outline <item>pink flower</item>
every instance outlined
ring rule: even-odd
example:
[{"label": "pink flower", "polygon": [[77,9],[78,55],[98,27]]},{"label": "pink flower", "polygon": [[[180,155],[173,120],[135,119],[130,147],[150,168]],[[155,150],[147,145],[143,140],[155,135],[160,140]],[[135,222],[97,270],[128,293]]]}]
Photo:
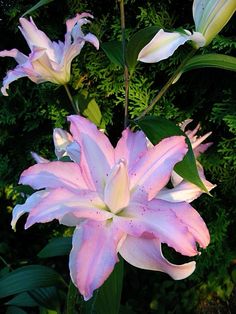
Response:
[{"label": "pink flower", "polygon": [[16,221],[25,212],[29,213],[25,227],[27,228],[36,223],[44,223],[56,219],[65,226],[76,226],[73,237],[73,245],[69,260],[69,267],[72,280],[86,300],[92,297],[93,291],[102,285],[109,276],[118,260],[117,252],[129,263],[140,268],[165,272],[178,281],[190,275],[195,269],[195,261],[180,265],[171,264],[162,254],[161,243],[165,243],[184,255],[191,256],[198,254],[196,242],[204,249],[209,243],[209,234],[206,225],[195,209],[189,204],[185,202],[169,202],[158,198],[158,194],[169,181],[174,165],[182,160],[187,151],[187,147],[184,136],[175,136],[162,140],[158,145],[148,148],[145,135],[141,131],[133,133],[127,127],[114,149],[106,135],[99,131],[93,123],[79,116],[68,116],[71,123],[70,132],[74,140],[80,145],[80,162],[62,162],[58,161],[36,164],[23,172],[20,179],[20,183],[29,185],[35,189],[41,190],[31,195],[23,205],[17,205],[13,211],[12,227],[15,227]]},{"label": "pink flower", "polygon": [[[158,197],[160,199],[166,200],[172,202],[179,202],[184,201],[189,203],[199,197],[203,192],[199,187],[194,184],[190,182],[184,181],[182,177],[178,175],[174,170],[171,175],[171,181],[173,185],[173,189],[169,189],[165,187],[159,192]],[[180,124],[180,128],[183,130],[188,137],[192,145],[192,148],[196,159],[197,159],[201,153],[205,152],[213,143],[211,142],[206,143],[202,144],[202,142],[210,136],[212,132],[209,132],[202,136],[198,136],[196,135],[200,128],[200,123],[192,130],[185,130],[188,124],[192,122],[192,119],[187,119]],[[204,174],[204,170],[201,164],[196,160],[196,161],[198,172],[201,179],[203,183],[209,192],[216,186],[207,180],[206,179]]]},{"label": "pink flower", "polygon": [[67,20],[66,24],[67,30],[64,43],[60,41],[56,42],[49,39],[46,34],[37,28],[32,18],[31,17],[29,22],[26,18],[20,18],[20,30],[26,40],[31,51],[28,57],[16,49],[0,51],[0,57],[14,57],[18,64],[17,67],[13,70],[8,71],[6,76],[3,81],[2,94],[6,96],[8,95],[6,90],[9,88],[9,84],[18,79],[23,77],[27,77],[32,81],[38,84],[44,82],[49,81],[56,84],[63,85],[70,81],[70,70],[72,61],[80,52],[86,41],[92,43],[98,50],[99,46],[98,39],[93,34],[89,33],[85,36],[80,27],[84,24],[88,23],[90,21],[86,17],[92,18],[92,15],[85,13],[77,14],[74,18]]}]

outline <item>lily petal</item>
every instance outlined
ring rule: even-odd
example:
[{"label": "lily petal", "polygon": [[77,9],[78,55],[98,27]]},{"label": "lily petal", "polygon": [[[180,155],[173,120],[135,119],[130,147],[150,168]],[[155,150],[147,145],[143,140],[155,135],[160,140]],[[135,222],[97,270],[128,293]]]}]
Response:
[{"label": "lily petal", "polygon": [[73,236],[73,245],[69,260],[69,265],[71,277],[73,282],[78,288],[80,292],[84,297],[85,301],[91,298],[94,290],[100,287],[109,276],[113,270],[114,266],[118,261],[117,252],[117,246],[123,234],[117,229],[113,227],[113,224],[107,224],[91,221],[86,221],[78,227],[76,229]]},{"label": "lily petal", "polygon": [[147,63],[154,63],[166,59],[172,55],[179,46],[183,45],[186,41],[190,40],[191,34],[190,32],[186,31],[186,34],[181,33],[177,32],[166,32],[162,29],[158,31],[158,32],[154,37],[140,52],[138,56],[138,60]]},{"label": "lily petal", "polygon": [[71,123],[70,130],[73,137],[79,144],[81,148],[81,162],[80,160],[81,169],[83,169],[83,175],[87,183],[91,189],[96,190],[102,193],[104,189],[106,180],[109,173],[114,164],[114,149],[106,135],[99,131],[95,125],[86,119],[80,116],[73,115],[68,117],[68,119]]},{"label": "lily petal", "polygon": [[136,199],[146,198],[150,200],[155,197],[160,190],[166,185],[170,178],[172,170],[176,163],[182,160],[187,151],[187,147],[184,136],[174,136],[165,139],[155,146],[146,151],[146,153],[142,155],[131,170],[130,173],[130,187],[132,191],[132,200],[138,200]]},{"label": "lily petal", "polygon": [[184,202],[180,203],[174,203],[153,199],[145,204],[131,203],[127,209],[123,210],[122,215],[116,216],[113,219],[123,231],[132,236],[137,237],[144,237],[144,234],[151,239],[158,238],[163,243],[165,243],[172,247],[178,252],[184,255],[191,256],[198,254],[195,242],[198,242],[201,247],[206,247],[209,242],[209,232],[201,216],[189,204]]},{"label": "lily petal", "polygon": [[20,78],[26,77],[29,75],[19,66],[18,66],[13,70],[9,70],[3,80],[3,88],[2,86],[1,91],[4,96],[8,96],[7,89],[9,89],[9,85],[16,80]]},{"label": "lily petal", "polygon": [[28,58],[27,56],[22,53],[17,49],[12,49],[10,50],[6,50],[0,51],[0,57],[12,57],[16,60],[18,64],[22,64],[26,62]]},{"label": "lily petal", "polygon": [[104,202],[100,198],[96,192],[85,190],[74,192],[68,190],[64,188],[59,188],[52,191],[40,202],[31,208],[25,227],[28,228],[36,223],[43,223],[51,221],[56,218],[60,223],[71,226],[76,226],[81,220],[86,218],[98,221],[103,221],[111,218],[113,215],[107,211],[103,210],[105,206]]},{"label": "lily petal", "polygon": [[24,18],[20,18],[20,22],[21,26],[19,26],[19,28],[21,32],[28,44],[28,45],[32,51],[34,47],[42,48],[47,49],[48,56],[53,60],[56,61],[55,54],[52,45],[52,41],[49,39],[45,33],[38,29],[33,20],[31,16],[30,21]]},{"label": "lily petal", "polygon": [[[173,188],[169,189],[170,188],[164,188],[158,193],[157,198],[163,200],[171,202],[184,202],[182,201],[189,203],[200,196],[203,192],[199,187],[194,184],[191,183],[186,181],[183,181]],[[204,185],[207,189],[209,191],[210,191],[217,185],[214,185],[210,182],[202,178],[201,179]]]},{"label": "lily petal", "polygon": [[147,142],[145,134],[141,131],[136,132],[134,133],[128,128],[122,132],[122,136],[120,140],[119,140],[115,149],[115,158],[116,162],[120,160],[121,159],[125,159],[127,162],[127,166],[129,170],[132,168],[139,158],[147,149]]},{"label": "lily petal", "polygon": [[69,189],[86,189],[87,187],[83,179],[81,172],[80,166],[72,162],[66,162],[54,161],[54,162],[39,164],[34,165],[24,171],[21,176],[19,183],[29,185],[35,189],[50,188],[54,188],[65,187]]},{"label": "lily petal", "polygon": [[32,208],[38,205],[42,200],[48,196],[49,192],[44,190],[42,191],[40,191],[36,192],[30,196],[29,196],[24,204],[20,205],[16,205],[13,209],[12,214],[12,218],[11,225],[13,230],[15,230],[18,219],[25,213],[29,213]]},{"label": "lily petal", "polygon": [[183,279],[191,275],[195,269],[196,265],[194,261],[180,265],[173,264],[168,261],[162,254],[161,245],[160,240],[156,239],[136,238],[131,236],[127,236],[120,249],[119,248],[119,252],[124,259],[133,266],[143,269],[158,271],[164,272],[170,275],[173,279],[178,280]]},{"label": "lily petal", "polygon": [[193,16],[195,24],[196,31],[202,33],[206,40],[206,45],[208,45],[212,40],[221,30],[227,23],[234,13],[236,9],[236,0],[194,0],[193,7]]},{"label": "lily petal", "polygon": [[126,207],[129,203],[130,197],[129,184],[129,180],[126,163],[125,164],[124,160],[120,160],[113,168],[110,173],[108,177],[104,192],[104,200],[107,205],[112,212],[115,213],[119,212],[122,208]]}]

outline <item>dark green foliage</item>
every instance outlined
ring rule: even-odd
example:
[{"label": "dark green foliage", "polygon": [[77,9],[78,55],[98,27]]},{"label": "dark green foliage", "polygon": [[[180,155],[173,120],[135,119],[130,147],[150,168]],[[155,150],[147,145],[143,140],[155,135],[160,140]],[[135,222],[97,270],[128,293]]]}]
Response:
[{"label": "dark green foliage", "polygon": [[[213,132],[209,140],[213,142],[212,147],[201,156],[207,179],[218,185],[212,192],[212,197],[203,194],[193,205],[201,214],[209,227],[211,236],[211,245],[197,258],[197,269],[191,277],[183,281],[173,281],[165,274],[139,270],[125,263],[124,290],[122,296],[120,314],[151,313],[218,313],[222,308],[226,309],[226,313],[235,312],[236,306],[232,299],[236,289],[235,273],[236,241],[235,233],[236,219],[235,197],[236,175],[236,92],[235,88],[236,74],[218,69],[204,68],[184,73],[177,83],[173,85],[152,110],[151,114],[179,123],[187,118],[193,118],[192,128],[200,121],[203,134],[209,131]],[[72,232],[54,222],[35,226],[26,231],[23,228],[25,217],[20,218],[16,234],[10,229],[11,211],[14,205],[23,202],[25,194],[32,193],[17,186],[20,173],[34,162],[29,152],[34,151],[48,159],[54,159],[52,132],[54,127],[67,128],[66,115],[74,113],[63,88],[48,83],[37,85],[25,78],[11,84],[8,98],[0,95],[0,277],[17,268],[31,264],[40,264],[54,268],[69,283],[68,260],[65,256],[41,260],[37,255],[53,237],[70,236]],[[94,47],[87,43],[72,65],[72,78],[70,84],[72,94],[76,100],[86,91],[89,99],[94,99],[102,114],[102,125],[106,130],[111,140],[115,145],[123,128],[124,83],[122,67],[111,62],[102,49],[96,51]],[[104,0],[102,6],[99,1],[55,0],[33,12],[32,15],[38,27],[47,33],[50,38],[63,40],[65,31],[65,20],[79,11],[90,11],[95,18],[92,24],[84,28],[96,34],[102,43],[121,39],[118,1]],[[126,36],[128,41],[138,31],[146,27],[155,26],[169,30],[180,27],[193,28],[193,21],[191,11],[192,1],[172,0],[152,1],[128,0],[126,6]],[[157,64],[149,64],[138,63],[130,79],[129,119],[136,119],[152,100],[191,49],[187,45],[179,48],[171,58]],[[19,17],[38,1],[17,0],[0,1],[0,15],[1,45],[0,50],[16,48],[28,54],[28,49],[17,27]],[[6,298],[0,301],[0,313],[47,313],[42,298],[59,293],[62,309],[65,301],[65,286],[59,291],[37,291],[27,295],[35,307],[26,308],[16,302],[23,294],[17,294],[17,300]],[[209,46],[198,53],[219,53],[235,56],[235,19],[234,17]],[[1,57],[0,78],[5,76],[6,71],[16,66],[14,60]],[[172,261],[182,263],[186,259],[165,248],[165,252]],[[41,292],[41,303],[37,301]],[[5,306],[6,301],[12,306]]]}]

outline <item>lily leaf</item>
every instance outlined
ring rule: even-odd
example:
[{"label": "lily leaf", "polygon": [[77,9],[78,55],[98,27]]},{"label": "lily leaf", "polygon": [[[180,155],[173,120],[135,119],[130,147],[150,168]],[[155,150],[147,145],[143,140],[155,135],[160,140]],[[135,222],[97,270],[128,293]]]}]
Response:
[{"label": "lily leaf", "polygon": [[34,301],[26,291],[15,296],[9,301],[5,304],[8,305],[24,307],[34,307],[38,306],[37,302]]},{"label": "lily leaf", "polygon": [[102,115],[99,107],[95,99],[90,96],[89,95],[88,91],[84,90],[82,90],[75,98],[76,103],[80,110],[84,117],[85,116],[86,117],[92,122],[99,127],[101,123]]},{"label": "lily leaf", "polygon": [[236,57],[229,56],[221,54],[204,54],[206,55],[201,55],[195,56],[188,61],[185,65],[182,71],[185,72],[195,69],[209,67],[214,68],[218,68],[231,71],[236,71]]},{"label": "lily leaf", "polygon": [[56,287],[46,287],[42,288],[38,288],[28,292],[32,299],[36,301],[38,305],[42,306],[48,309],[54,310],[58,310],[60,307],[58,291],[57,291]]},{"label": "lily leaf", "polygon": [[118,41],[109,41],[111,42],[106,42],[101,44],[101,47],[111,62],[119,66],[124,67],[124,63],[122,49],[122,42]]},{"label": "lily leaf", "polygon": [[20,268],[13,271],[1,278],[0,283],[0,298],[2,298],[19,293],[42,287],[47,287],[57,285],[62,283],[63,281],[62,277],[58,273],[52,269],[48,267],[39,265],[31,265],[29,266],[25,266]]},{"label": "lily leaf", "polygon": [[155,145],[163,139],[170,136],[178,135],[182,135],[186,137],[186,142],[188,145],[188,151],[183,160],[175,165],[174,169],[182,178],[196,185],[208,194],[208,191],[203,183],[200,178],[198,173],[195,159],[190,141],[184,132],[177,126],[172,122],[166,119],[158,117],[146,117],[135,122],[144,132],[152,143]]},{"label": "lily leaf", "polygon": [[27,312],[20,308],[15,306],[9,306],[7,309],[6,314],[27,314]]},{"label": "lily leaf", "polygon": [[53,0],[40,0],[40,1],[36,3],[33,7],[26,11],[22,16],[23,18],[26,15],[31,14],[35,11],[42,6],[43,6],[50,3],[51,2],[55,1]]},{"label": "lily leaf", "polygon": [[133,36],[130,40],[127,45],[126,56],[126,61],[131,74],[133,73],[136,66],[138,62],[137,60],[139,52],[141,51],[144,46],[148,44],[148,43],[155,35],[159,30],[159,27],[155,26],[151,26],[144,29],[140,30],[136,33]]},{"label": "lily leaf", "polygon": [[120,261],[115,267],[111,275],[99,290],[96,298],[95,307],[96,312],[99,314],[109,313],[118,314],[119,312],[120,303],[121,295],[123,280],[123,275],[124,263],[122,258],[120,256]]},{"label": "lily leaf", "polygon": [[38,253],[38,257],[43,258],[47,258],[51,257],[68,255],[72,248],[72,238],[70,237],[60,237],[52,239],[51,239],[47,245]]}]

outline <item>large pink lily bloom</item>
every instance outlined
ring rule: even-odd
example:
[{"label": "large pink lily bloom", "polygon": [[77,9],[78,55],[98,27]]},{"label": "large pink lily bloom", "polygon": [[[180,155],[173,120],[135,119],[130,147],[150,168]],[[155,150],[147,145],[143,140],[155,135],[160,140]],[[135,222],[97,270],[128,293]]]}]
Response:
[{"label": "large pink lily bloom", "polygon": [[69,260],[70,273],[72,280],[86,300],[91,298],[94,290],[100,287],[109,276],[118,260],[118,253],[129,263],[139,268],[164,272],[177,280],[185,278],[195,270],[195,261],[179,265],[172,264],[162,254],[161,243],[165,243],[183,255],[192,256],[198,254],[196,243],[204,249],[209,243],[209,232],[202,218],[192,206],[186,202],[174,202],[158,199],[158,194],[169,181],[174,165],[182,160],[187,151],[187,147],[184,136],[174,136],[163,140],[155,146],[147,148],[147,141],[144,133],[140,131],[133,133],[127,127],[114,149],[105,134],[98,130],[96,126],[85,118],[76,115],[67,117],[71,123],[70,132],[73,138],[80,146],[80,155],[79,162],[67,162],[55,161],[33,165],[22,173],[19,183],[29,185],[38,191],[31,195],[23,205],[18,205],[14,208],[12,224],[13,228],[21,215],[28,213],[25,229],[36,223],[44,223],[56,219],[62,224],[76,227],[73,236],[73,245]]},{"label": "large pink lily bloom", "polygon": [[69,82],[70,78],[71,62],[80,52],[86,41],[92,43],[98,50],[99,46],[99,42],[96,36],[90,33],[85,35],[81,30],[81,26],[89,22],[87,17],[92,18],[92,15],[86,13],[78,14],[73,18],[66,21],[66,26],[67,30],[65,35],[65,39],[64,43],[60,41],[56,42],[49,39],[45,33],[38,29],[31,16],[30,21],[24,18],[20,18],[20,24],[19,28],[27,43],[31,51],[29,57],[16,49],[0,51],[0,57],[14,57],[18,64],[17,67],[13,70],[8,71],[6,76],[3,81],[3,86],[1,90],[3,95],[7,96],[7,89],[9,88],[9,84],[18,79],[23,77],[27,77],[32,81],[37,84],[48,81],[56,84],[63,85]]}]

